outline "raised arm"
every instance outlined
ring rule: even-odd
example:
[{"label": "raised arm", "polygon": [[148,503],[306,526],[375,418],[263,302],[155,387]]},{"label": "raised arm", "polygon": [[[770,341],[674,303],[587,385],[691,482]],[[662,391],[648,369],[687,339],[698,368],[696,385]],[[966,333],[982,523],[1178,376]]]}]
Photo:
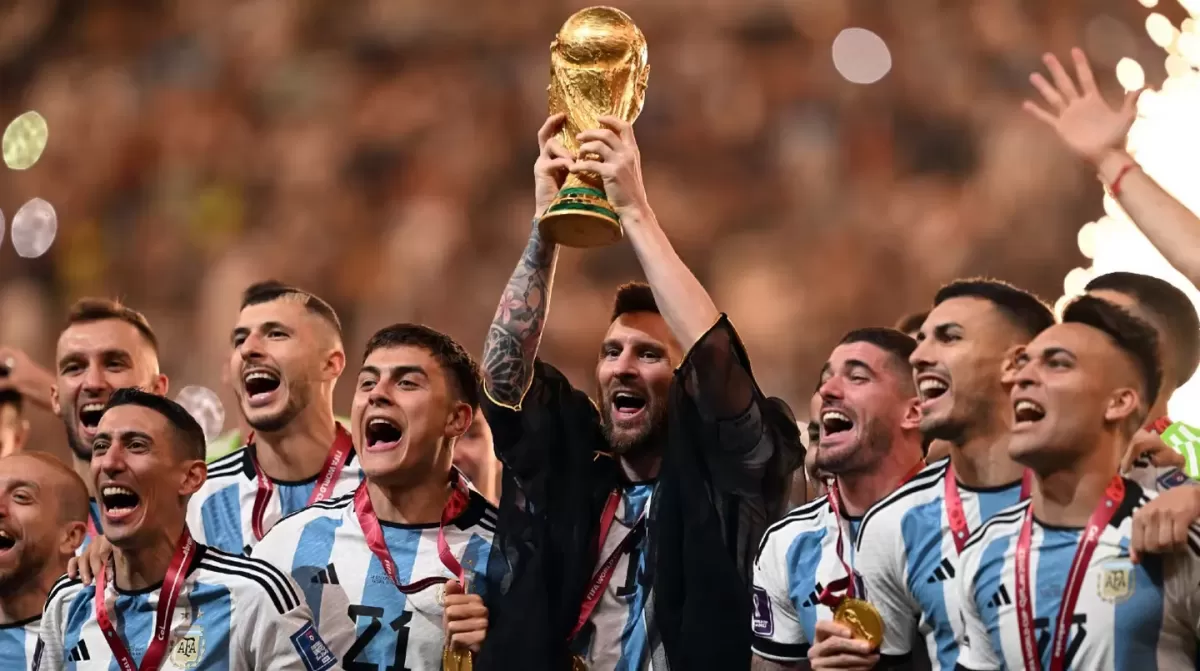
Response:
[{"label": "raised arm", "polygon": [[487,391],[495,401],[508,406],[518,406],[532,379],[533,365],[542,335],[547,314],[558,246],[542,239],[536,222],[557,194],[567,171],[572,162],[569,154],[554,136],[563,120],[562,114],[547,119],[538,134],[540,152],[534,168],[536,200],[534,220],[528,243],[502,295],[484,346],[483,357],[483,375]]},{"label": "raised arm", "polygon": [[1054,129],[1066,146],[1093,166],[1102,182],[1111,189],[1116,182],[1116,198],[1131,219],[1169,262],[1195,285],[1200,286],[1200,218],[1167,192],[1139,166],[1125,150],[1127,135],[1136,118],[1139,91],[1127,93],[1119,108],[1111,108],[1100,93],[1085,55],[1078,49],[1072,49],[1078,87],[1055,56],[1047,54],[1043,57],[1052,80],[1035,73],[1029,78],[1044,100],[1045,107],[1026,100],[1024,110]]},{"label": "raised arm", "polygon": [[623,229],[633,247],[653,292],[657,305],[667,324],[684,351],[688,351],[716,323],[718,311],[708,293],[676,253],[662,229],[648,203],[643,184],[639,153],[631,124],[613,117],[600,117],[603,129],[584,131],[580,136],[580,154],[594,153],[601,159],[577,161],[571,171],[593,171],[603,178],[607,197],[619,215]]}]

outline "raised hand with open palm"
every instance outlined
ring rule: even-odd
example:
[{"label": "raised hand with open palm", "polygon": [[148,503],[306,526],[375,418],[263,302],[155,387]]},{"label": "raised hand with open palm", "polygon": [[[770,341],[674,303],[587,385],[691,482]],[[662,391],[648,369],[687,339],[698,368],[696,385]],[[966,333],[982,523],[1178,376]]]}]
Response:
[{"label": "raised hand with open palm", "polygon": [[1074,153],[1098,165],[1112,151],[1123,151],[1128,133],[1137,116],[1137,100],[1144,89],[1128,92],[1118,107],[1111,106],[1100,93],[1088,61],[1081,49],[1073,48],[1072,53],[1078,86],[1055,56],[1048,53],[1042,56],[1053,82],[1049,81],[1040,73],[1033,73],[1029,79],[1042,96],[1045,107],[1027,99],[1022,108],[1055,130],[1059,137]]}]

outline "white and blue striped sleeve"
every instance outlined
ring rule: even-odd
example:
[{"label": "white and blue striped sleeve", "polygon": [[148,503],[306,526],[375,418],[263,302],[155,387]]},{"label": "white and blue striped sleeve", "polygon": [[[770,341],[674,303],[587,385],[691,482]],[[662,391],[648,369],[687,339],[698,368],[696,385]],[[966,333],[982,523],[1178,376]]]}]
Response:
[{"label": "white and blue striped sleeve", "polygon": [[799,619],[799,615],[789,596],[789,587],[786,545],[782,542],[788,535],[768,534],[754,565],[752,592],[752,630],[754,637],[752,647],[753,653],[765,659],[778,662],[793,662],[805,659],[809,645]]},{"label": "white and blue striped sleeve", "polygon": [[72,580],[63,575],[52,587],[48,595],[41,622],[41,629],[30,668],[34,671],[55,671],[64,668],[64,646],[67,611],[74,598],[83,588],[83,584],[77,580]]}]

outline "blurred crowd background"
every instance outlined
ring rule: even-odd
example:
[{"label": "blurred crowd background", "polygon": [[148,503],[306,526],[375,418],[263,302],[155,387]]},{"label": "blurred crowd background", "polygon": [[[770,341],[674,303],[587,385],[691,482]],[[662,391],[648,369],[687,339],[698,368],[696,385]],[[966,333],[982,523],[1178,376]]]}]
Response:
[{"label": "blurred crowd background", "polygon": [[[591,3],[542,0],[12,0],[0,6],[0,117],[37,109],[48,121],[51,141],[40,163],[23,173],[0,168],[0,208],[9,217],[28,198],[43,197],[58,209],[59,233],[49,253],[32,261],[0,248],[0,338],[49,366],[64,307],[82,295],[112,295],[147,314],[164,344],[163,361],[174,390],[196,383],[219,391],[231,412],[235,405],[221,378],[242,288],[269,276],[313,290],[333,303],[343,319],[352,367],[371,331],[394,321],[420,321],[446,331],[479,353],[499,295],[530,230],[536,130],[545,117],[550,40],[568,14]],[[868,324],[891,325],[905,313],[925,308],[937,286],[957,276],[985,274],[1010,280],[1054,302],[1069,268],[1087,264],[1075,246],[1078,228],[1101,212],[1101,188],[1091,173],[1019,109],[1043,51],[1085,47],[1103,84],[1118,95],[1112,67],[1125,55],[1147,64],[1147,84],[1162,81],[1161,54],[1141,28],[1148,10],[1136,0],[628,0],[618,3],[647,35],[652,70],[644,113],[636,124],[649,197],[674,245],[741,330],[763,389],[786,398],[803,418],[820,364],[843,331]],[[542,354],[588,389],[614,286],[641,274],[628,246],[562,253]],[[841,78],[829,54],[835,35],[854,25],[883,37],[894,62],[889,75],[869,86]],[[353,385],[342,380],[336,408],[347,411]],[[1185,12],[1169,2],[1156,9],[1178,23]],[[37,432],[62,430],[47,417],[33,417]]]}]

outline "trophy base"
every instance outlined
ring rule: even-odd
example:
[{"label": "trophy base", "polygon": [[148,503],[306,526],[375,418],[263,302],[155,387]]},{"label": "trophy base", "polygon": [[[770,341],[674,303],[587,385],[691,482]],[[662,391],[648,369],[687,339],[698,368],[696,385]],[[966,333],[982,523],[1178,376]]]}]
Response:
[{"label": "trophy base", "polygon": [[623,233],[618,217],[605,197],[603,191],[588,187],[569,187],[562,189],[539,222],[539,231],[545,239],[556,244],[578,248],[586,248],[604,246],[616,243],[622,239]]}]

